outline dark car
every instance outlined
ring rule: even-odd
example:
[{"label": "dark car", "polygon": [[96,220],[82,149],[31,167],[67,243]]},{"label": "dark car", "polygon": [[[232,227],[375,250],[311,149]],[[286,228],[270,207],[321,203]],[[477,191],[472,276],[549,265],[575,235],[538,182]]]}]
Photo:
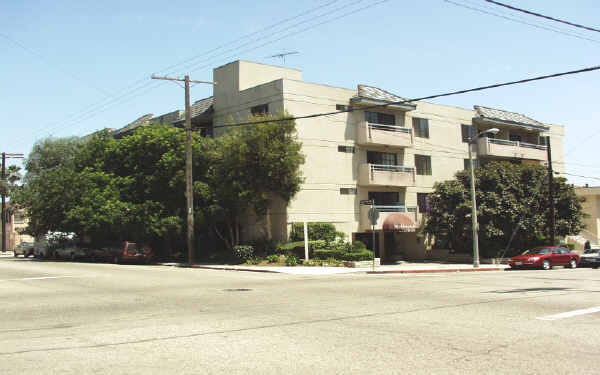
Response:
[{"label": "dark car", "polygon": [[597,268],[600,266],[600,249],[596,248],[594,249],[586,249],[582,255],[581,256],[581,261],[580,266],[585,266]]},{"label": "dark car", "polygon": [[141,263],[150,263],[154,257],[154,252],[149,246],[141,246],[134,242],[126,241],[118,245],[107,246],[90,250],[90,257],[95,260],[106,260],[111,261],[114,263],[130,262]]},{"label": "dark car", "polygon": [[34,247],[33,243],[29,242],[21,242],[13,251],[14,257],[17,257],[18,255],[22,255],[25,257],[29,257],[30,255],[34,255]]},{"label": "dark car", "polygon": [[572,252],[568,249],[562,247],[552,246],[541,246],[525,251],[520,255],[512,258],[509,263],[511,268],[541,268],[545,270],[551,269],[554,266],[564,266],[575,269],[580,262],[580,258],[578,254]]}]

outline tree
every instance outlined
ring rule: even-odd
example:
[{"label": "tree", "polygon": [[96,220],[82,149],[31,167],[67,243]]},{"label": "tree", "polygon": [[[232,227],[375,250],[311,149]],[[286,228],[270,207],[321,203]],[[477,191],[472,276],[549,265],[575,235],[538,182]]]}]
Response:
[{"label": "tree", "polygon": [[[214,201],[210,207],[212,214],[222,221],[226,231],[224,235],[217,225],[213,228],[229,249],[239,243],[239,235],[240,217],[252,210],[258,216],[267,218],[266,227],[271,229],[268,220],[270,219],[269,210],[277,197],[287,204],[299,190],[303,180],[300,168],[305,159],[301,151],[301,144],[297,139],[295,123],[292,119],[280,122],[287,117],[264,117],[259,124],[234,129],[216,141],[219,158],[212,169],[210,185],[215,189]],[[269,229],[266,236],[270,236]],[[275,118],[279,121],[270,121]]]},{"label": "tree", "polygon": [[[507,246],[517,250],[548,242],[547,235],[550,224],[547,173],[546,169],[539,165],[528,164],[518,165],[507,162],[491,162],[475,170],[475,178],[480,247],[483,255],[490,256]],[[427,217],[424,231],[435,238],[437,246],[451,248],[458,252],[470,252],[472,243],[470,183],[470,172],[462,171],[456,174],[456,179],[436,184],[430,198],[431,212]],[[573,186],[566,183],[565,178],[554,178],[555,227],[557,235],[562,236],[579,233],[583,228],[583,216],[582,199],[576,196]]]}]

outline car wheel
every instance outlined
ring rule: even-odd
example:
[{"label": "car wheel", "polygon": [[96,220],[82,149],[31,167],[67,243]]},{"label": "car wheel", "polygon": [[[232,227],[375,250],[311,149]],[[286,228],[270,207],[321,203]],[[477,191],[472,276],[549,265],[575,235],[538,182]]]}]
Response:
[{"label": "car wheel", "polygon": [[118,264],[120,263],[120,259],[119,256],[115,255],[113,258],[113,262],[114,264]]},{"label": "car wheel", "polygon": [[15,252],[13,252],[13,255],[16,259],[18,256],[19,255]]},{"label": "car wheel", "polygon": [[552,268],[551,264],[549,260],[544,260],[542,264],[542,268],[545,270],[550,270]]},{"label": "car wheel", "polygon": [[575,259],[571,259],[571,261],[569,263],[569,268],[574,269],[577,267],[577,263]]}]

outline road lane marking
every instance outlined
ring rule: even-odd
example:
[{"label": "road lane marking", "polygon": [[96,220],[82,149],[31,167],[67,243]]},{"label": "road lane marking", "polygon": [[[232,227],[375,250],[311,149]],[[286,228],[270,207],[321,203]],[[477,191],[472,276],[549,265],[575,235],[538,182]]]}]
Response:
[{"label": "road lane marking", "polygon": [[0,282],[14,281],[18,281],[39,280],[53,279],[68,278],[91,278],[96,277],[90,275],[86,276],[66,275],[64,276],[53,276],[33,277],[22,278],[10,279],[6,279],[0,280]]},{"label": "road lane marking", "polygon": [[536,319],[541,320],[545,320],[549,321],[561,319],[568,318],[576,316],[588,314],[600,312],[600,307],[594,307],[592,308],[584,309],[571,311],[558,314],[545,316],[541,317],[537,317]]}]

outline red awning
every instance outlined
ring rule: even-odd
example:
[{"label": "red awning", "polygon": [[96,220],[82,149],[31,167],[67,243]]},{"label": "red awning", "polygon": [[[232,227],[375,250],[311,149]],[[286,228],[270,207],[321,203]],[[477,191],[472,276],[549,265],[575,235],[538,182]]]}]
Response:
[{"label": "red awning", "polygon": [[403,214],[397,213],[388,216],[383,223],[382,228],[384,231],[395,232],[416,232],[417,226],[413,220],[409,217]]}]

